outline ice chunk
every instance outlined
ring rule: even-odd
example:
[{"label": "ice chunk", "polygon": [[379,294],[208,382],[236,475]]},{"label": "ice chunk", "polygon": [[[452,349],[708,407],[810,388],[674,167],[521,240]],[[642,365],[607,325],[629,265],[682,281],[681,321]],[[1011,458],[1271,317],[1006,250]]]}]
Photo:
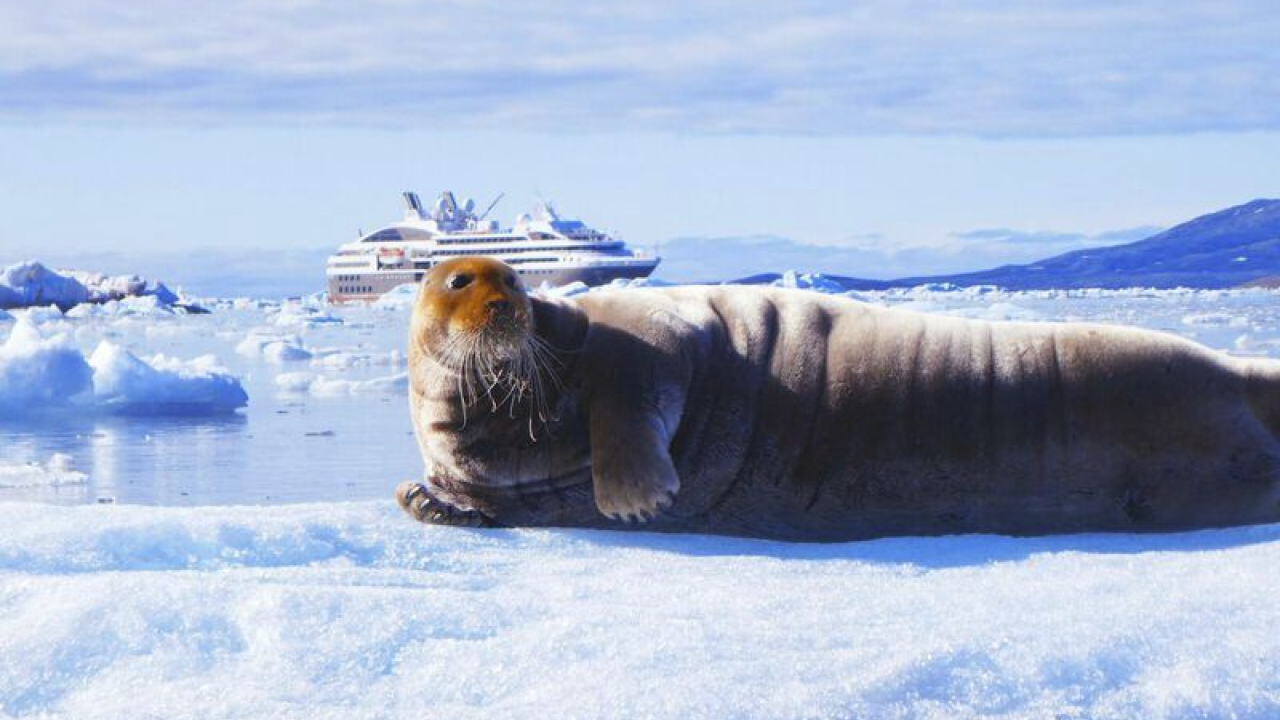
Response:
[{"label": "ice chunk", "polygon": [[40,324],[51,323],[63,320],[65,315],[57,306],[51,305],[46,306],[34,306],[13,310],[13,316],[22,318],[33,324]]},{"label": "ice chunk", "polygon": [[276,383],[282,392],[289,394],[307,394],[319,397],[332,397],[372,393],[403,394],[408,388],[408,373],[402,373],[365,380],[352,380],[334,379],[319,375],[303,372],[281,373],[276,379]]},{"label": "ice chunk", "polygon": [[352,351],[330,348],[314,350],[311,365],[315,367],[322,367],[346,370],[358,367],[377,366],[403,366],[407,362],[404,353],[399,350],[393,350],[383,353],[376,353]]},{"label": "ice chunk", "polygon": [[88,360],[93,369],[94,395],[99,404],[114,411],[129,413],[170,413],[177,414],[233,411],[247,405],[247,395],[239,380],[217,365],[214,356],[206,356],[187,362],[161,355],[154,356],[148,363],[114,343],[103,341]]},{"label": "ice chunk", "polygon": [[299,326],[306,327],[313,327],[327,325],[339,325],[343,323],[342,318],[324,312],[316,308],[301,304],[290,303],[281,307],[280,311],[275,316],[272,321],[276,326],[283,327]]},{"label": "ice chunk", "polygon": [[251,330],[236,348],[237,353],[252,357],[260,357],[277,364],[308,360],[314,355],[305,346],[301,338],[297,334],[281,335],[263,328],[256,328]]},{"label": "ice chunk", "polygon": [[162,305],[173,305],[180,298],[161,283],[153,283],[136,276],[111,276],[81,271],[53,271],[36,261],[27,261],[3,268],[0,272],[0,308],[6,308],[55,305],[65,308],[88,302],[103,302],[134,296],[152,296]]},{"label": "ice chunk", "polygon": [[570,297],[584,294],[592,290],[586,283],[579,281],[575,281],[561,286],[552,286],[548,283],[544,283],[536,290],[536,294],[551,297]]},{"label": "ice chunk", "polygon": [[781,277],[770,284],[776,287],[808,289],[831,294],[837,294],[845,292],[845,288],[837,282],[817,273],[798,273],[793,270],[786,270]]},{"label": "ice chunk", "polygon": [[995,302],[983,307],[976,307],[948,310],[946,314],[990,321],[1039,321],[1045,319],[1041,313],[1007,302]]},{"label": "ice chunk", "polygon": [[66,454],[56,453],[46,463],[0,464],[0,488],[15,488],[72,485],[84,484],[88,482],[88,475],[74,469],[72,458]]},{"label": "ice chunk", "polygon": [[24,318],[15,324],[9,336],[0,348],[0,408],[7,413],[39,411],[66,406],[92,389],[92,370],[81,352],[73,346],[66,334],[45,338],[34,324]]},{"label": "ice chunk", "polygon": [[1210,325],[1225,326],[1237,328],[1249,326],[1248,319],[1229,312],[1198,312],[1184,315],[1181,319],[1182,323],[1188,325]]},{"label": "ice chunk", "polygon": [[381,309],[390,309],[394,310],[411,309],[416,302],[420,287],[418,283],[408,283],[397,286],[383,295],[373,303],[374,307]]}]

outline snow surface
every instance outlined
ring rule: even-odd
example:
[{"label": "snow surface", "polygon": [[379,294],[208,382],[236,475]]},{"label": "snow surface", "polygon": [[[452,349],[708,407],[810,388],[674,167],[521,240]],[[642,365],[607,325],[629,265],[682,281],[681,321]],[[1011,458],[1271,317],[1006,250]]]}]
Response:
[{"label": "snow surface", "polygon": [[1150,536],[1092,535],[1025,540],[983,536],[890,540],[813,546],[702,537],[549,530],[478,531],[418,526],[385,501],[278,507],[166,508],[0,504],[0,656],[0,716],[66,718],[623,718],[1275,718],[1280,709],[1280,526]]}]

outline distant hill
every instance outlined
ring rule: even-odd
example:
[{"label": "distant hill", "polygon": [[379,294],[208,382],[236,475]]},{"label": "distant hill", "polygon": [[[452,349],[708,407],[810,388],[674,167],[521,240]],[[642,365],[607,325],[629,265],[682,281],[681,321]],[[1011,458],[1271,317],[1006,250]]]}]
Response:
[{"label": "distant hill", "polygon": [[[1028,264],[1008,265],[988,270],[950,275],[908,277],[887,281],[842,277],[829,278],[854,291],[919,285],[929,283],[949,283],[962,286],[996,285],[1010,290],[1131,287],[1136,286],[1163,288],[1175,287],[1222,288],[1249,284],[1270,285],[1280,283],[1280,199],[1261,199],[1209,214],[1136,242],[1109,247],[1078,250]],[[778,277],[772,273],[743,279],[749,283],[768,282]]]}]

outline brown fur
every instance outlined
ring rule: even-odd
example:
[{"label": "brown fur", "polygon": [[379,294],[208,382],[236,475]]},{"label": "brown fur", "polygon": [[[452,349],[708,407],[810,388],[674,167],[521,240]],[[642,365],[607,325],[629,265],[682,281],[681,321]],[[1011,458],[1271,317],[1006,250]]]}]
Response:
[{"label": "brown fur", "polygon": [[[1280,364],[1237,360],[1174,336],[1120,327],[1065,324],[989,323],[898,311],[801,291],[738,287],[602,291],[572,300],[531,299],[494,287],[504,266],[442,264],[430,276],[415,314],[411,339],[412,412],[427,468],[426,484],[401,487],[402,504],[419,519],[443,523],[647,528],[809,540],[837,540],[884,535],[983,532],[1026,534],[1096,530],[1158,530],[1280,521]],[[512,342],[525,332],[554,347],[555,362],[540,371],[556,377],[542,397],[550,411],[535,420],[530,400],[460,402],[455,379],[435,356],[452,328],[489,328]],[[520,333],[475,311],[490,292],[525,300],[528,319]],[[480,268],[474,299],[441,297],[438,283],[459,267]]]}]

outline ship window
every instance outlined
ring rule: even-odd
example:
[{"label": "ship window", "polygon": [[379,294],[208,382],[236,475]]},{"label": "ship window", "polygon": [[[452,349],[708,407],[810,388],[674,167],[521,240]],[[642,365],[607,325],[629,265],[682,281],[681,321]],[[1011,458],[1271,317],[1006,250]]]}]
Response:
[{"label": "ship window", "polygon": [[375,233],[364,240],[364,242],[398,242],[403,240],[400,231],[393,229],[385,229]]}]

